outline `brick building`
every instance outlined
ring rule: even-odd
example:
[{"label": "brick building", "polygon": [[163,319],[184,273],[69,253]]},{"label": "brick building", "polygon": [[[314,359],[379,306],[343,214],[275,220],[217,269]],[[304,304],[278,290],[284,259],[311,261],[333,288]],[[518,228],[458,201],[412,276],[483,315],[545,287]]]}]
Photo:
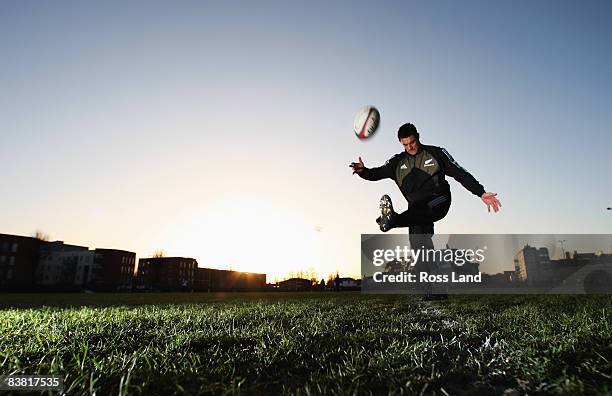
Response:
[{"label": "brick building", "polygon": [[135,263],[136,253],[122,250],[112,249],[105,249],[97,248],[95,252],[93,271],[93,281],[91,282],[96,289],[105,290],[115,290],[119,291],[132,289],[135,269]]},{"label": "brick building", "polygon": [[196,269],[198,265],[196,260],[192,258],[178,257],[160,257],[156,258],[143,258],[139,260],[137,273],[136,286],[136,290],[173,291],[192,291],[194,288]]},{"label": "brick building", "polygon": [[39,259],[40,245],[44,242],[36,238],[5,234],[0,234],[0,291],[31,291],[34,287],[34,273]]},{"label": "brick building", "polygon": [[196,268],[195,287],[195,291],[250,291],[263,290],[266,286],[266,274],[263,274],[204,268]]}]

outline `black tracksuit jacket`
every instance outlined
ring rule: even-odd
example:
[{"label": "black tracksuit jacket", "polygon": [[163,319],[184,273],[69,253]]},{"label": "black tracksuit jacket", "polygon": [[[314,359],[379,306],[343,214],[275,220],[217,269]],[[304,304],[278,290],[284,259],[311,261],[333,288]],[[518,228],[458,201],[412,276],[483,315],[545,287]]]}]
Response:
[{"label": "black tracksuit jacket", "polygon": [[472,193],[479,197],[485,192],[484,188],[470,173],[460,166],[444,148],[433,146],[421,145],[418,153],[414,156],[404,152],[395,155],[382,166],[374,168],[365,168],[357,174],[365,180],[374,181],[388,178],[394,180],[411,206],[418,203],[424,203],[441,195],[450,198],[450,186],[445,179],[446,175],[451,176]]}]

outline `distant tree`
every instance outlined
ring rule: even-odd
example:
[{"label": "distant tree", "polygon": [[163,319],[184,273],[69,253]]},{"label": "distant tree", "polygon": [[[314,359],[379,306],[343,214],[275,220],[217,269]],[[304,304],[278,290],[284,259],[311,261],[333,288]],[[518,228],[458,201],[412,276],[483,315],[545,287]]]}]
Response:
[{"label": "distant tree", "polygon": [[166,254],[164,250],[162,249],[158,249],[154,251],[152,255],[153,258],[159,258],[166,257]]},{"label": "distant tree", "polygon": [[318,282],[318,276],[314,268],[310,267],[309,267],[307,271],[307,277],[311,282],[312,285],[316,285]]},{"label": "distant tree", "polygon": [[43,232],[42,230],[38,229],[37,229],[32,236],[38,240],[48,242],[50,239],[49,235]]}]

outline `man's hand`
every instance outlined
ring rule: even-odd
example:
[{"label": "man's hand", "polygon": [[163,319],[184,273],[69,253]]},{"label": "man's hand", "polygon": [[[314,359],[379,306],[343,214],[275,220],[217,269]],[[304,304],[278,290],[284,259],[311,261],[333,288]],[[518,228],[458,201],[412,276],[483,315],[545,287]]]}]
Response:
[{"label": "man's hand", "polygon": [[361,157],[359,157],[359,162],[354,162],[349,165],[352,169],[353,170],[353,174],[358,173],[359,173],[365,169],[365,166],[363,162]]},{"label": "man's hand", "polygon": [[487,192],[486,192],[481,196],[481,200],[487,205],[488,212],[492,211],[491,210],[491,207],[493,207],[494,212],[498,212],[500,207],[502,206],[500,202],[496,197],[497,193]]}]

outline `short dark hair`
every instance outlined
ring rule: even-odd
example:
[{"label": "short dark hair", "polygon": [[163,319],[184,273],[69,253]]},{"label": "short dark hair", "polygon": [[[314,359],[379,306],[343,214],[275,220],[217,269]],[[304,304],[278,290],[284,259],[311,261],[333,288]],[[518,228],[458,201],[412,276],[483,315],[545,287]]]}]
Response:
[{"label": "short dark hair", "polygon": [[404,123],[398,130],[398,140],[404,138],[410,137],[411,136],[415,136],[418,140],[419,138],[419,134],[415,126],[411,123]]}]

